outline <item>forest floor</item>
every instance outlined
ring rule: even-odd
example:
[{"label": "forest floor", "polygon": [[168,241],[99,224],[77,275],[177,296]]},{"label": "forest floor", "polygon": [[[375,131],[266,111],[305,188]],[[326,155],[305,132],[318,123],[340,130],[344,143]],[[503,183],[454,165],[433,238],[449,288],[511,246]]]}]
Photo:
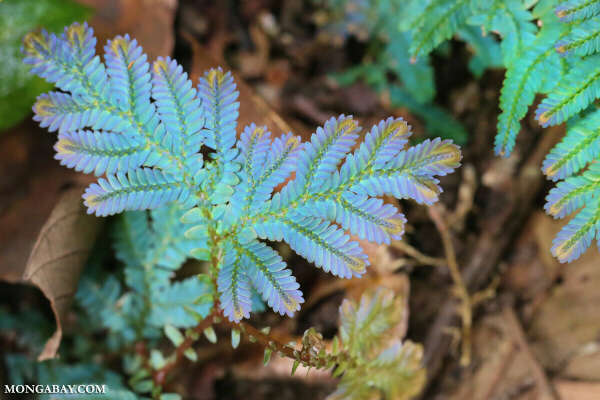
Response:
[{"label": "forest floor", "polygon": [[[465,68],[469,50],[459,43],[452,43],[451,57],[436,60],[437,101],[465,125],[469,134],[461,169],[442,180],[442,204],[430,210],[407,202],[400,203],[410,222],[402,244],[368,247],[372,268],[365,280],[340,281],[313,267],[299,257],[287,257],[308,300],[295,318],[287,320],[271,315],[253,317],[252,323],[271,325],[280,335],[294,339],[311,325],[330,339],[337,330],[337,309],[344,296],[370,285],[386,284],[407,298],[409,316],[406,337],[424,345],[429,380],[421,399],[557,399],[575,400],[600,399],[600,261],[595,248],[570,265],[561,265],[550,255],[551,240],[563,225],[543,213],[544,198],[550,186],[539,171],[544,155],[563,135],[563,127],[541,131],[531,116],[526,117],[515,153],[509,158],[495,157],[492,151],[503,70],[488,71],[477,81]],[[392,107],[387,99],[361,83],[342,88],[329,76],[360,61],[366,45],[352,39],[341,45],[321,38],[314,23],[315,8],[309,2],[256,0],[217,2],[194,0],[149,0],[123,1],[80,0],[97,8],[93,24],[103,45],[105,38],[129,31],[151,56],[174,55],[195,79],[208,67],[219,65],[234,70],[241,92],[241,122],[266,123],[276,135],[290,129],[305,139],[331,115],[352,114],[366,127],[388,116],[402,116],[411,123],[417,139],[425,136],[423,124],[406,110]],[[53,136],[36,127],[33,122],[25,122],[0,137],[0,276],[11,282],[19,281],[37,235],[66,188],[88,183],[88,178],[61,167],[52,157]],[[233,352],[225,340],[221,345],[200,347],[200,361],[179,373],[178,388],[192,399],[322,399],[336,386],[328,373],[315,371],[290,377],[291,362],[276,357],[264,368],[260,348],[248,344]],[[454,251],[471,305],[459,301],[448,264],[453,262],[448,250]],[[1,285],[0,301],[31,296],[21,286]],[[465,331],[461,326],[461,312],[472,312],[473,323],[464,347]],[[461,353],[472,348],[469,365],[460,365]]]}]

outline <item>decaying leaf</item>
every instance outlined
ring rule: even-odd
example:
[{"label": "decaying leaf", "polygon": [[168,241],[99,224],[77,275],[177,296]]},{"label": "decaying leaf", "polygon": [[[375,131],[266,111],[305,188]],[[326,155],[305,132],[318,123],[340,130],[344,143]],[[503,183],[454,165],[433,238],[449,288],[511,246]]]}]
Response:
[{"label": "decaying leaf", "polygon": [[420,344],[409,341],[402,341],[401,328],[405,323],[405,300],[391,289],[380,288],[364,292],[359,302],[344,300],[340,308],[340,317],[341,323],[339,336],[342,350],[350,356],[348,361],[340,360],[333,374],[342,376],[336,391],[329,396],[327,400],[366,400],[380,397],[399,400],[407,400],[418,394],[422,390],[426,377],[426,373],[422,363],[423,349]]},{"label": "decaying leaf", "polygon": [[98,39],[97,47],[100,53],[107,40],[112,38],[118,34],[128,34],[138,40],[151,60],[159,56],[166,56],[171,55],[174,45],[173,26],[177,4],[177,0],[77,0],[78,2],[94,9],[94,15],[90,23],[93,28]]},{"label": "decaying leaf", "polygon": [[81,200],[82,189],[78,188],[68,190],[63,194],[41,230],[28,260],[23,277],[23,281],[32,283],[40,289],[49,300],[56,320],[56,331],[46,344],[38,359],[43,360],[55,357],[62,337],[62,324],[76,290],[80,274],[92,248],[103,220],[87,214]]}]

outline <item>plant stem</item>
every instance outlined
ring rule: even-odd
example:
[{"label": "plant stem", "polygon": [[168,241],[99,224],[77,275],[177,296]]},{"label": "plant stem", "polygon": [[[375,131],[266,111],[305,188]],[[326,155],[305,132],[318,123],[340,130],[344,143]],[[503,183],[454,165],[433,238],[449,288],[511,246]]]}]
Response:
[{"label": "plant stem", "polygon": [[473,303],[463,279],[458,265],[454,248],[450,232],[438,205],[429,207],[429,214],[436,227],[440,234],[445,252],[447,264],[454,285],[453,290],[454,294],[459,300],[459,313],[461,317],[462,327],[461,354],[460,363],[463,367],[469,365],[471,360],[471,338],[472,316],[472,307]]},{"label": "plant stem", "polygon": [[[153,379],[156,385],[161,386],[166,382],[167,375],[180,363],[184,356],[184,354],[195,342],[194,338],[188,335],[185,339],[176,349],[174,359],[153,373]],[[214,319],[218,316],[217,308],[216,305],[212,313],[201,321],[197,326],[193,328],[194,332],[200,335],[214,323]]]}]

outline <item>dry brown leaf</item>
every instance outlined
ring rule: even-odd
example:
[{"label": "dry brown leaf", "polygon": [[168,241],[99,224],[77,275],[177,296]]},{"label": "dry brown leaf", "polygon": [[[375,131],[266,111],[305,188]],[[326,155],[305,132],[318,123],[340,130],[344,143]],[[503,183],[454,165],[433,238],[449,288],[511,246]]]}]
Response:
[{"label": "dry brown leaf", "polygon": [[52,138],[29,121],[4,134],[0,141],[0,148],[9,152],[19,153],[18,162],[1,158],[0,175],[19,177],[15,180],[3,181],[0,189],[8,200],[0,209],[0,279],[14,283],[28,283],[40,288],[50,302],[56,318],[57,332],[48,343],[42,357],[46,358],[54,356],[60,340],[62,323],[68,305],[76,289],[77,279],[86,259],[85,252],[93,243],[102,220],[86,214],[81,200],[82,187],[90,182],[90,178],[60,166],[58,162],[52,159]]},{"label": "dry brown leaf", "polygon": [[471,368],[463,371],[460,377],[453,377],[451,373],[446,380],[447,385],[456,386],[448,398],[452,400],[484,400],[510,398],[535,384],[525,357],[519,350],[508,330],[508,323],[502,314],[487,315],[477,324],[473,332],[473,362]]},{"label": "dry brown leaf", "polygon": [[119,34],[128,34],[142,45],[150,60],[154,59],[159,56],[166,56],[171,55],[174,45],[174,35],[173,26],[177,4],[177,0],[77,0],[78,2],[94,9],[94,13],[90,23],[93,28],[98,39],[97,50],[102,53],[102,49],[107,40]]},{"label": "dry brown leaf", "polygon": [[588,382],[572,381],[557,379],[552,382],[560,396],[561,400],[596,400],[600,399],[600,382]]},{"label": "dry brown leaf", "polygon": [[48,341],[38,358],[40,361],[55,357],[62,337],[62,325],[76,290],[79,277],[95,241],[103,220],[87,213],[81,199],[82,190],[78,187],[64,192],[41,230],[28,260],[23,277],[23,281],[31,283],[39,288],[50,302],[56,321],[57,329]]}]

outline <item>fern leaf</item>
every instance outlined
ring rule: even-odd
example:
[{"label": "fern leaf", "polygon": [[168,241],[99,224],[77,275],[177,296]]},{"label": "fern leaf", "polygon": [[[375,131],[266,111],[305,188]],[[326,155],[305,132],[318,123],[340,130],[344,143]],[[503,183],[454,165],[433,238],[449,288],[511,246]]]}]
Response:
[{"label": "fern leaf", "polygon": [[345,193],[338,202],[332,199],[317,201],[311,201],[297,209],[298,213],[307,216],[312,216],[335,221],[351,233],[359,237],[379,244],[384,243],[389,244],[392,239],[400,239],[404,232],[405,218],[395,207],[389,204],[384,204],[381,199],[355,195],[351,193]]},{"label": "fern leaf", "polygon": [[[173,145],[184,154],[192,154],[198,152],[200,145],[200,140],[189,140],[194,136],[199,134],[204,122],[200,106],[200,102],[196,94],[196,90],[181,66],[169,57],[165,58],[160,57],[153,63],[152,86],[152,96],[155,100],[157,111],[166,130],[177,143]],[[190,149],[187,145],[188,143],[194,144]]]},{"label": "fern leaf", "polygon": [[154,243],[154,233],[151,229],[146,211],[132,211],[123,214],[117,218],[113,231],[115,252],[117,259],[126,265],[144,265],[147,255],[150,250],[152,241]]},{"label": "fern leaf", "polygon": [[155,233],[155,242],[157,243],[152,250],[147,253],[147,263],[172,270],[178,269],[188,257],[191,257],[193,250],[198,247],[198,243],[194,240],[187,238],[185,234],[189,226],[181,220],[185,210],[176,203],[150,210],[152,221],[152,229]]},{"label": "fern leaf", "polygon": [[126,339],[133,339],[135,335],[126,315],[124,315],[117,305],[119,298],[122,294],[122,288],[120,283],[116,277],[111,275],[104,282],[100,283],[88,277],[83,277],[78,284],[77,291],[75,297],[78,303],[86,310],[87,314],[93,316],[98,321],[100,326],[109,329],[113,332],[117,332]]},{"label": "fern leaf", "polygon": [[33,107],[34,115],[33,119],[40,123],[40,127],[47,128],[50,132],[57,131],[63,133],[75,131],[87,127],[96,130],[118,131],[126,122],[119,116],[85,101],[80,97],[76,98],[68,94],[60,92],[51,92],[49,93],[40,95],[37,99]]},{"label": "fern leaf", "polygon": [[557,42],[555,46],[558,53],[565,55],[572,55],[585,56],[596,53],[600,51],[600,17],[596,17],[574,26],[571,32],[563,39]]},{"label": "fern leaf", "polygon": [[596,0],[569,0],[563,2],[556,7],[556,14],[561,21],[568,22],[578,19],[586,19],[591,17],[600,13],[600,1]]},{"label": "fern leaf", "polygon": [[549,95],[538,107],[536,111],[536,118],[543,127],[560,124],[587,107],[590,103],[600,96],[600,55],[587,58],[576,64],[576,66],[564,79]]},{"label": "fern leaf", "polygon": [[596,111],[579,120],[567,128],[567,133],[563,140],[553,148],[547,156],[542,166],[542,170],[547,177],[555,181],[572,175],[580,171],[589,163],[596,159],[600,156],[600,111]]},{"label": "fern leaf", "polygon": [[246,268],[245,273],[250,279],[254,288],[259,292],[266,303],[276,312],[283,315],[293,316],[294,312],[300,309],[300,304],[304,302],[299,286],[279,254],[263,243],[253,240],[246,243],[235,243],[234,245],[241,258],[241,262]]},{"label": "fern leaf", "polygon": [[119,172],[115,175],[110,175],[89,186],[84,193],[84,202],[88,209],[88,213],[94,213],[99,216],[104,216],[116,214],[126,210],[139,210],[155,208],[176,200],[183,201],[189,196],[189,190],[181,185],[181,181],[170,175],[156,170],[145,168],[140,168],[126,173]]},{"label": "fern leaf", "polygon": [[535,38],[536,29],[531,12],[528,11],[520,0],[486,0],[486,1],[477,2],[476,12],[468,20],[469,24],[482,26],[486,31],[497,32],[501,37],[500,45],[502,50],[503,60],[505,66],[510,66],[513,62],[529,44],[533,42]]},{"label": "fern leaf", "polygon": [[232,185],[237,184],[239,180],[236,174],[240,167],[235,161],[238,155],[238,149],[233,147],[236,141],[236,129],[239,105],[236,100],[239,94],[230,72],[224,73],[221,68],[209,70],[200,80],[198,87],[201,104],[205,118],[204,144],[216,151],[214,158],[215,162],[214,167],[215,172],[211,180],[206,183],[207,190],[211,195],[211,203],[220,204],[227,202],[233,193]]},{"label": "fern leaf", "polygon": [[426,16],[414,29],[410,51],[411,55],[416,58],[426,55],[444,41],[451,38],[456,32],[460,26],[464,25],[467,19],[471,14],[471,4],[470,0],[435,0],[427,9]]},{"label": "fern leaf", "polygon": [[233,321],[238,322],[243,318],[249,318],[250,313],[252,306],[250,281],[244,270],[239,253],[235,248],[231,242],[224,245],[224,254],[218,276],[217,282],[221,306],[226,317]]},{"label": "fern leaf", "polygon": [[495,153],[508,157],[513,150],[517,136],[521,127],[520,123],[534,99],[535,94],[541,89],[543,84],[542,77],[555,60],[551,59],[555,55],[553,44],[561,32],[557,29],[548,28],[542,31],[538,37],[530,47],[524,51],[518,63],[514,63],[507,71],[500,97],[500,107],[502,111],[498,119],[497,128],[498,132],[495,139]]},{"label": "fern leaf", "polygon": [[451,141],[435,139],[425,141],[400,153],[386,168],[367,174],[352,185],[351,190],[356,193],[372,196],[378,196],[388,194],[400,199],[411,198],[420,203],[431,204],[436,201],[442,190],[434,175],[444,176],[457,167],[460,160],[460,151]]},{"label": "fern leaf", "polygon": [[290,133],[277,138],[271,142],[269,133],[265,127],[257,127],[253,124],[245,129],[238,144],[240,151],[240,162],[242,166],[241,176],[243,177],[242,182],[237,187],[231,202],[239,216],[250,208],[259,209],[270,196],[276,186],[285,181],[296,168],[296,164],[301,147],[299,138],[294,136]]},{"label": "fern leaf", "polygon": [[473,54],[468,65],[470,70],[476,78],[480,78],[486,69],[503,67],[503,63],[502,52],[500,43],[493,36],[483,34],[481,30],[475,27],[465,26],[458,29],[458,36],[466,42],[468,47]]},{"label": "fern leaf", "polygon": [[285,240],[294,251],[325,271],[343,278],[349,278],[362,275],[369,264],[367,257],[363,252],[358,243],[349,240],[349,236],[339,229],[329,223],[318,218],[302,217],[293,215],[289,218],[281,221],[265,222],[253,226],[259,237],[276,241]]},{"label": "fern leaf", "polygon": [[266,126],[259,127],[252,123],[244,129],[236,146],[240,149],[240,158],[243,165],[243,171],[252,184],[262,172],[266,163],[269,152],[269,146],[271,142],[271,133],[267,130]]},{"label": "fern leaf", "polygon": [[[35,74],[54,84],[62,90],[76,94],[87,99],[91,90],[103,94],[107,91],[108,83],[105,69],[99,58],[95,53],[96,40],[93,34],[93,29],[86,24],[79,24],[75,23],[66,28],[59,38],[54,34],[50,34],[45,31],[38,33],[29,33],[24,40],[23,51],[25,55],[24,62],[32,66],[31,73]],[[71,73],[75,70],[76,74]]]},{"label": "fern leaf", "polygon": [[581,211],[558,233],[553,242],[552,253],[560,262],[570,262],[580,257],[598,236],[600,229],[600,205],[598,199],[598,193],[594,200]]},{"label": "fern leaf", "polygon": [[112,40],[107,42],[105,48],[105,58],[107,66],[107,71],[110,78],[110,91],[112,103],[119,107],[121,110],[132,112],[137,118],[141,119],[154,111],[150,103],[151,85],[149,67],[146,56],[141,48],[135,39],[131,40],[129,36],[118,36]]},{"label": "fern leaf", "polygon": [[434,72],[428,57],[421,57],[413,62],[408,62],[411,57],[409,50],[412,40],[410,32],[399,32],[394,35],[392,40],[390,40],[385,49],[384,58],[380,63],[386,63],[391,71],[395,72],[400,79],[405,90],[420,104],[432,102],[435,96],[435,91]]},{"label": "fern leaf", "polygon": [[339,310],[340,316],[340,338],[345,348],[351,354],[355,356],[365,356],[371,352],[373,346],[377,345],[376,339],[385,332],[393,328],[402,321],[405,310],[402,297],[396,297],[391,290],[383,290],[372,293],[368,293],[362,296],[359,303],[345,299],[340,306]]},{"label": "fern leaf", "polygon": [[379,124],[373,126],[371,130],[365,137],[364,141],[356,152],[349,157],[341,168],[342,173],[347,172],[353,163],[359,163],[366,169],[372,168],[377,169],[384,167],[385,164],[396,158],[408,142],[408,139],[412,133],[407,123],[401,118],[390,118],[380,121]]},{"label": "fern leaf", "polygon": [[303,192],[310,190],[317,190],[322,184],[324,179],[328,178],[336,169],[343,158],[353,146],[358,136],[358,126],[352,118],[343,115],[336,119],[334,118],[329,119],[325,124],[323,128],[319,127],[316,132],[312,135],[310,143],[307,143],[299,158],[298,166],[296,172],[296,181],[304,183]]},{"label": "fern leaf", "polygon": [[582,207],[583,205],[593,203],[594,199],[597,199],[600,194],[600,166],[594,163],[590,168],[581,175],[570,177],[558,183],[550,192],[546,199],[547,201],[545,208],[548,214],[558,218],[562,218]]},{"label": "fern leaf", "polygon": [[141,166],[146,160],[149,154],[144,143],[134,136],[99,131],[93,132],[82,130],[59,134],[57,142],[54,147],[56,151],[55,159],[60,160],[61,164],[73,169],[87,173],[93,172],[97,176],[104,174],[113,174],[117,172],[125,172]]},{"label": "fern leaf", "polygon": [[239,104],[236,100],[238,95],[233,78],[230,72],[224,73],[221,68],[209,70],[201,79],[198,88],[198,92],[206,118],[206,135],[205,144],[217,151],[220,155],[224,155],[234,146],[236,139],[236,135],[235,131],[237,123]]},{"label": "fern leaf", "polygon": [[198,321],[208,316],[213,306],[212,295],[212,286],[210,280],[205,276],[194,276],[172,284],[159,287],[156,291],[152,293],[152,306],[149,318],[149,323],[157,327],[161,327],[168,325],[180,328],[192,327],[198,324]]},{"label": "fern leaf", "polygon": [[343,374],[336,391],[329,396],[327,400],[340,400],[344,399],[361,400],[382,396],[386,398],[407,400],[412,398],[420,392],[425,382],[426,374],[422,364],[423,350],[421,346],[408,341],[401,342],[397,332],[397,326],[403,322],[405,308],[404,299],[388,289],[380,289],[375,292],[366,292],[361,298],[359,304],[345,299],[340,308],[340,347],[357,361],[353,364],[342,362],[336,366],[333,376]]}]

